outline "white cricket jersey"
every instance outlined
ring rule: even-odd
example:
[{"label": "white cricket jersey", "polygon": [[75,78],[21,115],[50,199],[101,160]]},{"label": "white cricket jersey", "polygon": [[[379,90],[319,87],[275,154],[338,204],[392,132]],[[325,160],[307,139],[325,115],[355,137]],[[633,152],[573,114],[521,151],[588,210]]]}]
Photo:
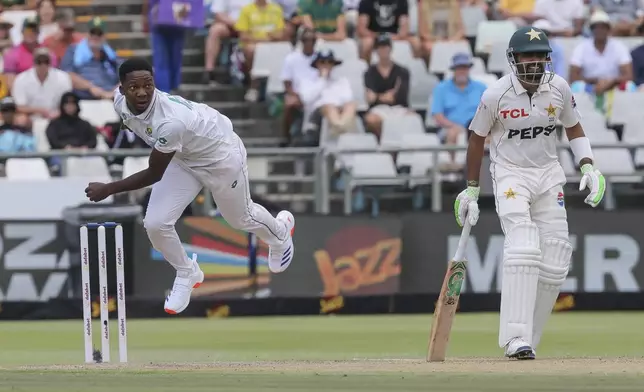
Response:
[{"label": "white cricket jersey", "polygon": [[527,168],[544,168],[558,161],[556,145],[557,139],[555,128],[557,117],[566,129],[577,124],[580,118],[570,87],[564,79],[556,74],[550,83],[540,85],[531,98],[513,73],[503,77],[489,87],[484,93],[476,113],[468,128],[480,136],[485,137],[490,133],[490,162],[505,166]]},{"label": "white cricket jersey", "polygon": [[115,93],[114,106],[126,127],[137,135],[147,144],[160,152],[167,153],[175,152],[174,158],[189,168],[195,168],[211,166],[226,156],[231,146],[237,146],[237,139],[232,128],[232,123],[227,117],[209,106],[156,90],[151,103],[146,111],[138,115],[133,114],[127,106],[125,98],[117,89]]}]

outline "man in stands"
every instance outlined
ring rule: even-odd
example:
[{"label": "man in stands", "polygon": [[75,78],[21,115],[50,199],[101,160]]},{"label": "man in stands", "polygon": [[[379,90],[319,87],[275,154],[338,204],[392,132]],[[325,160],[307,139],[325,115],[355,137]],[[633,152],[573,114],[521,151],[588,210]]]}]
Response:
[{"label": "man in stands", "polygon": [[[31,68],[34,64],[34,51],[41,45],[38,43],[39,27],[38,22],[33,19],[25,19],[22,32],[23,41],[18,45],[9,50],[4,57],[4,72],[8,77],[9,86],[12,86],[13,78],[19,74]],[[51,57],[51,64],[55,67],[57,63],[56,57]]]},{"label": "man in stands", "polygon": [[391,58],[392,43],[389,35],[381,35],[376,39],[375,48],[378,55],[378,63],[371,65],[364,76],[367,103],[371,106],[365,116],[366,128],[380,138],[384,118],[389,116],[404,115],[409,112],[408,103],[410,83],[410,75],[408,69],[393,62]]},{"label": "man in stands", "polygon": [[357,32],[360,48],[360,57],[370,63],[371,54],[373,50],[376,37],[380,34],[389,33],[392,40],[408,40],[413,47],[417,48],[419,44],[417,37],[411,36],[409,30],[408,0],[360,0]]},{"label": "man in stands", "polygon": [[217,59],[220,53],[222,40],[228,38],[238,38],[239,32],[234,28],[243,7],[252,3],[252,0],[216,0],[212,2],[211,13],[214,14],[214,22],[210,27],[205,46],[205,73],[203,79],[203,83],[210,83],[213,78],[213,73]]},{"label": "man in stands", "polygon": [[72,79],[74,90],[81,99],[112,99],[114,90],[118,85],[118,69],[120,62],[115,52],[107,43],[105,37],[105,23],[101,18],[95,17],[89,21],[89,36],[78,43],[69,47],[61,63],[61,69],[69,73]]},{"label": "man in stands", "polygon": [[[255,1],[243,7],[239,17],[234,27],[240,34],[241,48],[243,55],[243,63],[244,73],[250,77],[250,72],[253,63],[256,44],[260,42],[266,42],[285,41],[284,27],[285,27],[282,10],[280,6],[267,0],[255,0]],[[259,95],[257,81],[251,79],[250,86],[245,97],[246,101],[257,102]]]},{"label": "man in stands", "polygon": [[299,95],[302,84],[312,80],[316,80],[318,76],[318,71],[310,65],[313,60],[316,41],[316,33],[311,29],[304,29],[301,34],[301,39],[302,46],[301,50],[296,50],[292,52],[285,58],[281,76],[285,88],[283,118],[283,136],[288,143],[290,143],[291,137],[291,128],[295,120],[296,115],[302,111],[303,105]]},{"label": "man in stands", "polygon": [[75,31],[75,18],[74,11],[70,8],[60,9],[57,19],[59,30],[45,39],[43,45],[46,47],[59,59],[63,58],[69,46],[76,44],[83,40],[84,36],[82,33]]},{"label": "man in stands", "polygon": [[315,30],[317,34],[317,38],[327,41],[341,41],[347,38],[346,29],[346,23],[343,11],[343,0],[300,0],[298,6],[298,13],[302,25],[307,28]]}]

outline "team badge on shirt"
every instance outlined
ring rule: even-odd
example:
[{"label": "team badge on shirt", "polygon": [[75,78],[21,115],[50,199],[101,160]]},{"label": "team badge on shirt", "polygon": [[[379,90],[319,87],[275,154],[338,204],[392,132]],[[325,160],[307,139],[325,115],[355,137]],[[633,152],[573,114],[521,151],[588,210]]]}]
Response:
[{"label": "team badge on shirt", "polygon": [[549,122],[553,122],[555,121],[556,113],[556,108],[550,103],[548,107],[545,109],[549,118]]},{"label": "team badge on shirt", "polygon": [[506,199],[516,199],[516,193],[511,189],[513,188],[509,188],[508,190],[504,192]]},{"label": "team badge on shirt", "polygon": [[557,202],[562,208],[564,205],[564,196],[563,192],[559,192],[557,196]]},{"label": "team badge on shirt", "polygon": [[151,136],[152,134],[152,129],[151,127],[147,127],[145,132],[147,136]]}]

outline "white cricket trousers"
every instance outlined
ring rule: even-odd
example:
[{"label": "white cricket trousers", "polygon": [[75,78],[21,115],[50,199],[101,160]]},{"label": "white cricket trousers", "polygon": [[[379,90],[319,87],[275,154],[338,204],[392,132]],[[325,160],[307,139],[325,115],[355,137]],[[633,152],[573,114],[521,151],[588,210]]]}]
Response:
[{"label": "white cricket trousers", "polygon": [[173,158],[162,179],[153,186],[144,221],[144,225],[151,243],[178,272],[191,272],[193,268],[191,259],[187,256],[174,226],[185,209],[195,198],[204,187],[210,190],[220,212],[226,221],[234,228],[254,233],[270,246],[282,244],[287,238],[287,229],[285,224],[276,220],[265,208],[253,202],[250,198],[246,151],[241,139],[235,134],[237,146],[232,143],[221,159],[213,167],[190,169]]}]

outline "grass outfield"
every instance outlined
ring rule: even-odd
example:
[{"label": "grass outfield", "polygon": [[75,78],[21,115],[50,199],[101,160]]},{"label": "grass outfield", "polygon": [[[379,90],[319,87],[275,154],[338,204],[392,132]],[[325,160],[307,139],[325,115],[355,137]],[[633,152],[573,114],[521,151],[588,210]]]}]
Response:
[{"label": "grass outfield", "polygon": [[[448,361],[431,364],[424,362],[431,316],[352,316],[204,319],[130,320],[128,324],[129,364],[123,366],[116,363],[85,366],[83,362],[82,321],[61,321],[0,322],[0,391],[58,392],[93,391],[205,391],[260,392],[277,390],[310,392],[333,391],[512,391],[644,391],[644,313],[556,313],[550,322],[536,361],[519,362],[505,360],[497,344],[498,316],[494,314],[459,314],[454,325]],[[112,360],[118,360],[116,325],[112,324]],[[100,345],[98,322],[94,323],[95,342]]]}]

